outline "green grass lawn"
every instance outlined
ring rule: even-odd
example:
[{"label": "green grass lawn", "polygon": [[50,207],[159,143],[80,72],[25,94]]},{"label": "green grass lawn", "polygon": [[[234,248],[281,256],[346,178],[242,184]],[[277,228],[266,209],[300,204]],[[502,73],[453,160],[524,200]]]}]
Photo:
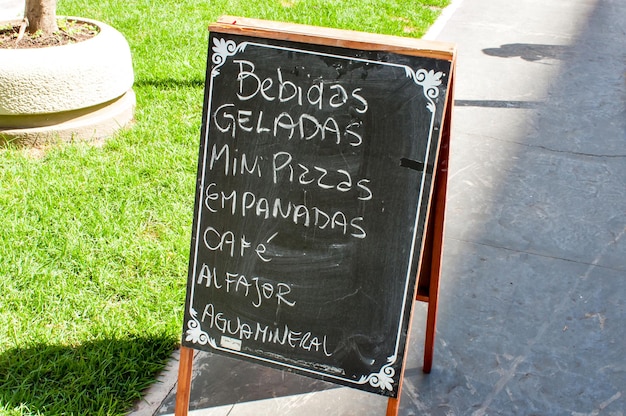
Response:
[{"label": "green grass lawn", "polygon": [[100,147],[77,144],[61,145],[38,152],[8,148],[0,149],[0,415],[125,415],[166,362],[181,338],[184,299],[207,48],[207,25],[223,14],[227,14],[416,37],[421,37],[449,0],[234,0],[228,1],[60,0],[58,14],[88,17],[108,23],[125,34],[133,54],[137,100],[136,123]]}]

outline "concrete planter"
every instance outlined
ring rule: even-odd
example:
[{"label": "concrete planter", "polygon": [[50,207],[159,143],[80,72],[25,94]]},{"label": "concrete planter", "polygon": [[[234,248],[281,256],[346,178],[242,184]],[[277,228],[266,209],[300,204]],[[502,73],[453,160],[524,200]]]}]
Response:
[{"label": "concrete planter", "polygon": [[57,141],[80,140],[99,140],[109,136],[132,121],[136,99],[132,90],[134,79],[130,49],[122,34],[104,23],[87,19],[69,17],[74,20],[85,21],[98,27],[100,31],[95,37],[82,42],[60,46],[31,49],[0,49],[0,129],[0,142],[10,142],[20,145],[38,145]]}]

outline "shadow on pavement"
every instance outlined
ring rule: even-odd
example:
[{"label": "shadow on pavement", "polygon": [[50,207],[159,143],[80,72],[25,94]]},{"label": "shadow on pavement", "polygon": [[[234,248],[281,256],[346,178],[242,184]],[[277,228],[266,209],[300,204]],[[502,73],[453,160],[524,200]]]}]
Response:
[{"label": "shadow on pavement", "polygon": [[[231,405],[280,397],[285,397],[308,393],[333,389],[340,386],[288,372],[212,353],[201,353],[196,355],[193,366],[194,374],[203,373],[204,377],[193,377],[189,410],[208,409],[224,405]],[[173,413],[175,404],[175,396],[171,395],[162,405],[159,410],[159,414]]]}]

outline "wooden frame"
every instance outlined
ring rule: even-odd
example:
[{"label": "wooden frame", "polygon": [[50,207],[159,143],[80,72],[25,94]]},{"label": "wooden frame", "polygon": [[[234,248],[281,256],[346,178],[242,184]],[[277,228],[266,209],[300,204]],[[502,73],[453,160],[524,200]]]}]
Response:
[{"label": "wooden frame", "polygon": [[[455,72],[456,49],[453,44],[335,29],[322,28],[303,25],[265,21],[238,17],[224,16],[208,27],[210,31],[278,40],[282,40],[371,51],[383,50],[387,52],[445,60],[451,62],[450,75],[441,128],[437,162],[434,172],[434,182],[426,222],[425,236],[418,267],[418,279],[415,290],[414,299],[428,303],[423,368],[424,373],[430,373],[433,359],[440,274],[441,270],[449,153],[453,100],[453,83]],[[183,346],[180,351],[180,358],[175,410],[175,416],[186,416],[188,412],[191,386],[194,350]],[[398,415],[402,386],[403,373],[400,378],[397,398],[388,398],[387,416]]]},{"label": "wooden frame", "polygon": [[364,50],[383,50],[387,52],[413,56],[418,56],[446,60],[451,62],[455,60],[456,48],[452,43],[439,42],[394,36],[374,34],[340,29],[324,28],[298,24],[278,22],[228,16],[223,16],[215,23],[209,26],[209,31],[280,40]]}]

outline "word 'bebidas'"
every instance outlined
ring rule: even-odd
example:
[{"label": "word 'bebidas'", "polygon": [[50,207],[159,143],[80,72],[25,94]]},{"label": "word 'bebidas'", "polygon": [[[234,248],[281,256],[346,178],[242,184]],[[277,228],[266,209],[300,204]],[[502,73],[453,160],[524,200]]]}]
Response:
[{"label": "word 'bebidas'", "polygon": [[320,79],[306,90],[292,82],[284,79],[281,69],[277,68],[277,75],[276,80],[269,77],[262,80],[255,72],[255,66],[252,62],[244,60],[234,60],[233,62],[239,65],[239,73],[237,79],[239,83],[239,90],[237,97],[242,101],[247,101],[259,95],[269,102],[276,100],[282,103],[295,101],[300,107],[306,103],[321,110],[326,106],[336,109],[349,104],[358,114],[365,114],[368,109],[368,101],[360,94],[361,88],[355,88],[349,93],[340,83],[326,84]]}]

